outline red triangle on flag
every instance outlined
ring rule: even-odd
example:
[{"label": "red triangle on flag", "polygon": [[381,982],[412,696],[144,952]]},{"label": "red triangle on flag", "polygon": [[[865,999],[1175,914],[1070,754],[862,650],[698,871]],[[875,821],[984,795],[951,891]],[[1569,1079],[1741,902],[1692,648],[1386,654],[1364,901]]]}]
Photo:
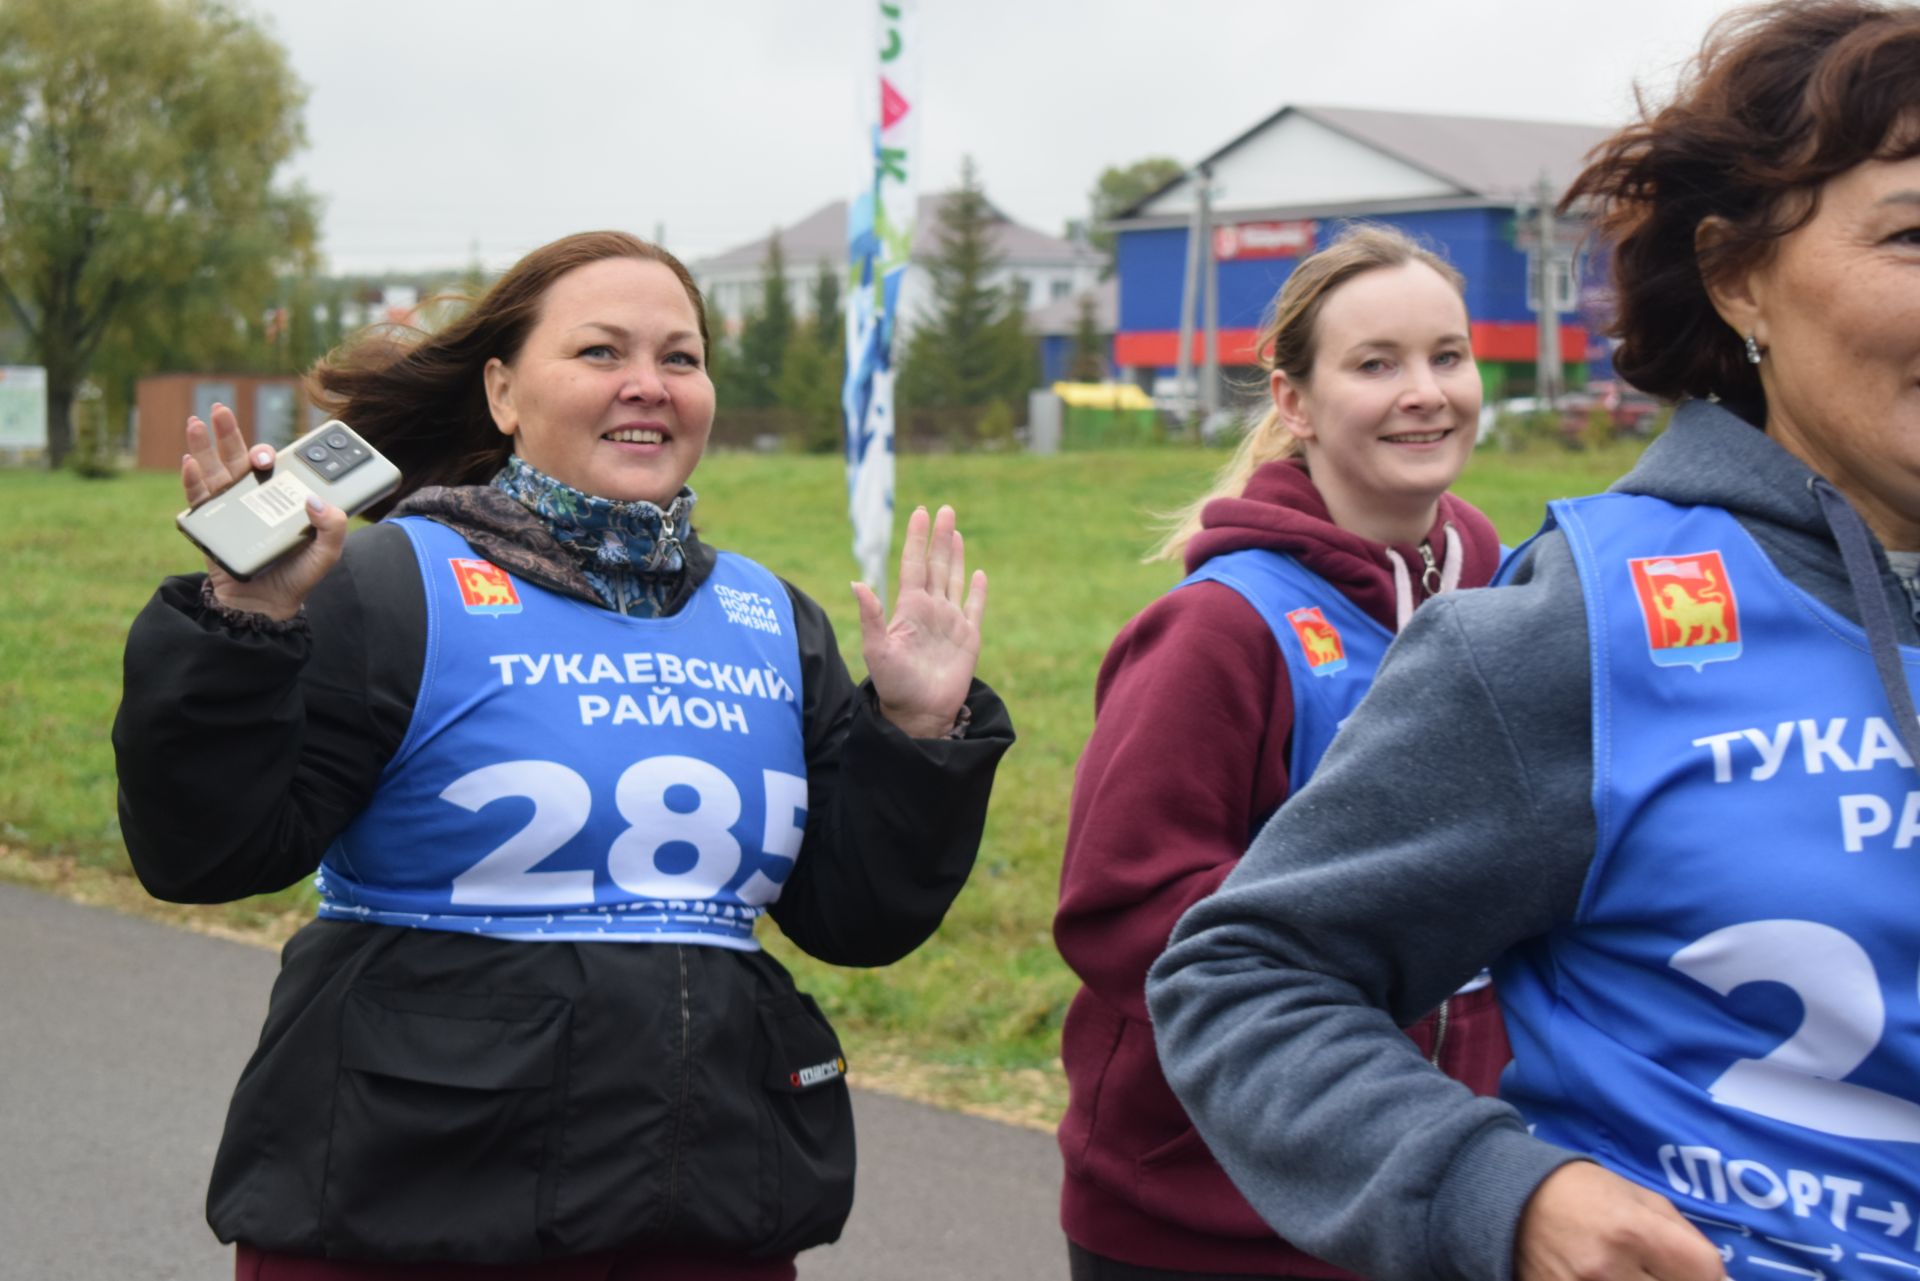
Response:
[{"label": "red triangle on flag", "polygon": [[881,98],[881,121],[883,130],[890,130],[910,109],[908,103],[883,75],[880,82]]}]

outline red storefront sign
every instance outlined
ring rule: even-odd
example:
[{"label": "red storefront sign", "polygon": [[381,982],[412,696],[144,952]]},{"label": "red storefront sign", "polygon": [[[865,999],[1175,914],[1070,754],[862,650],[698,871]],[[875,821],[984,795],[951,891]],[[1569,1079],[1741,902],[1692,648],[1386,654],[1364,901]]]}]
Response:
[{"label": "red storefront sign", "polygon": [[1312,220],[1288,220],[1223,225],[1214,229],[1214,256],[1216,260],[1301,257],[1312,252],[1315,246],[1317,224]]}]

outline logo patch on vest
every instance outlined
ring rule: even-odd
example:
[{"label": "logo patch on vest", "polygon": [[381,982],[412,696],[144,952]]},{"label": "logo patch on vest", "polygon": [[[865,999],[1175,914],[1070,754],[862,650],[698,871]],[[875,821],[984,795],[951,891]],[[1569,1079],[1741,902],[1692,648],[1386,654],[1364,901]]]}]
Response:
[{"label": "logo patch on vest", "polygon": [[790,1074],[790,1084],[796,1088],[809,1088],[838,1078],[844,1074],[846,1067],[846,1059],[838,1057],[826,1062],[802,1068]]},{"label": "logo patch on vest", "polygon": [[1742,650],[1737,604],[1721,555],[1717,550],[1677,556],[1629,559],[1628,565],[1647,629],[1651,659],[1656,665],[1702,667],[1707,663],[1739,658]]},{"label": "logo patch on vest", "polygon": [[522,604],[512,580],[505,571],[483,559],[465,558],[450,558],[448,562],[460,590],[463,605],[469,614],[497,615],[522,612]]},{"label": "logo patch on vest", "polygon": [[1331,676],[1348,666],[1343,641],[1334,626],[1325,620],[1319,607],[1305,607],[1288,612],[1286,616],[1305,652],[1310,670],[1314,676]]},{"label": "logo patch on vest", "polygon": [[762,594],[716,584],[714,591],[730,623],[777,635],[782,634],[773,602]]}]

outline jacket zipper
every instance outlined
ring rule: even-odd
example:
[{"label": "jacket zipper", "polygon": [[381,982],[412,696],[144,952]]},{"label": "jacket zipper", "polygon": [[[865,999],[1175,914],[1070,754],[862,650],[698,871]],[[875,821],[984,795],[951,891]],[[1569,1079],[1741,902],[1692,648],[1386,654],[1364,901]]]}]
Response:
[{"label": "jacket zipper", "polygon": [[1441,1065],[1442,1052],[1449,1024],[1449,1000],[1442,1001],[1435,1011],[1435,1035],[1429,1061],[1438,1069]]},{"label": "jacket zipper", "polygon": [[1438,595],[1443,578],[1439,567],[1429,543],[1423,541],[1417,548],[1424,563],[1421,584],[1425,596],[1430,597]]},{"label": "jacket zipper", "polygon": [[661,1228],[670,1226],[677,1212],[678,1178],[683,1141],[687,1125],[688,1102],[691,1086],[690,1026],[691,1022],[690,990],[685,945],[674,945],[678,962],[681,1043],[679,1049],[679,1064],[681,1085],[670,1158],[667,1195],[661,1218]]}]

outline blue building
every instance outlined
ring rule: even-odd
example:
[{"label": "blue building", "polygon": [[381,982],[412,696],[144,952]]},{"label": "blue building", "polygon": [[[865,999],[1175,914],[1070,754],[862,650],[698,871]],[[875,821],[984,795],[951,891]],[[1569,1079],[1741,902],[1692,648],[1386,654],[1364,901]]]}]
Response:
[{"label": "blue building", "polygon": [[[1528,252],[1537,226],[1523,211],[1537,204],[1543,182],[1555,201],[1577,173],[1587,152],[1612,132],[1610,127],[1322,107],[1286,106],[1201,160],[1186,175],[1142,200],[1114,221],[1119,299],[1113,358],[1124,374],[1145,385],[1177,367],[1188,240],[1198,197],[1195,174],[1208,173],[1212,192],[1213,255],[1218,285],[1218,360],[1225,377],[1244,385],[1265,310],[1299,258],[1328,243],[1347,220],[1367,219],[1397,226],[1434,246],[1465,274],[1473,343],[1490,399],[1532,391],[1539,343]],[[1609,372],[1606,343],[1598,334],[1606,305],[1594,254],[1556,259],[1544,272],[1562,309],[1559,338],[1570,386]],[[1580,241],[1584,228],[1561,218],[1552,238],[1563,250]],[[1194,369],[1202,365],[1201,317],[1195,312]]]}]

